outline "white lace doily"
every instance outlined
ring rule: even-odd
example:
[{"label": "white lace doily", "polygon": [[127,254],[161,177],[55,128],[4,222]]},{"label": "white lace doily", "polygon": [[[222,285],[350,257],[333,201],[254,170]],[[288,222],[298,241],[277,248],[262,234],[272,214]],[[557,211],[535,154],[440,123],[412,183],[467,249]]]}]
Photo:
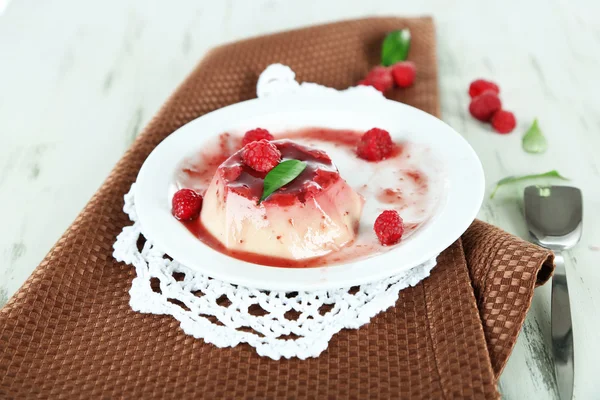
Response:
[{"label": "white lace doily", "polygon": [[[317,356],[326,349],[330,338],[342,329],[356,329],[369,322],[372,317],[395,304],[400,290],[416,284],[427,276],[436,263],[435,259],[413,268],[405,273],[357,287],[307,292],[271,292],[239,286],[208,277],[171,259],[154,244],[144,239],[142,229],[136,215],[133,185],[131,190],[125,197],[124,210],[133,222],[131,226],[124,227],[114,245],[114,258],[134,266],[136,273],[130,292],[130,304],[133,310],[144,313],[167,314],[177,319],[185,333],[220,347],[232,347],[246,342],[257,350],[257,354],[275,359],[297,357],[301,359]],[[274,65],[267,68],[258,81],[257,90],[259,97],[269,96],[291,90],[335,90],[314,84],[304,83],[300,86],[294,79],[294,73],[286,66]],[[359,87],[346,90],[363,95],[382,95],[371,87]]]}]

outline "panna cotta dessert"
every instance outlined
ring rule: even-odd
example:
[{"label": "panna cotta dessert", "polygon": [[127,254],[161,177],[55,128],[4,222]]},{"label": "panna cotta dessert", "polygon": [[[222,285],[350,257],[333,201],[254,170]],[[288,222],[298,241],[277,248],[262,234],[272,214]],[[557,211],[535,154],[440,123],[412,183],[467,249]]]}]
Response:
[{"label": "panna cotta dessert", "polygon": [[228,250],[249,253],[282,259],[299,260],[320,257],[339,250],[356,238],[364,200],[340,175],[338,170],[327,154],[320,150],[303,145],[291,140],[268,140],[263,139],[246,145],[230,157],[218,167],[204,195],[199,221],[207,231]]},{"label": "panna cotta dessert", "polygon": [[224,132],[211,144],[181,162],[175,174],[172,190],[172,214],[202,243],[221,253],[246,262],[268,266],[295,268],[327,266],[365,258],[386,252],[411,236],[428,220],[443,194],[444,185],[438,164],[427,147],[405,141],[394,142],[388,132],[379,128],[363,131],[311,127],[294,131],[277,132],[277,138],[265,129],[258,128],[248,131],[242,136]]}]

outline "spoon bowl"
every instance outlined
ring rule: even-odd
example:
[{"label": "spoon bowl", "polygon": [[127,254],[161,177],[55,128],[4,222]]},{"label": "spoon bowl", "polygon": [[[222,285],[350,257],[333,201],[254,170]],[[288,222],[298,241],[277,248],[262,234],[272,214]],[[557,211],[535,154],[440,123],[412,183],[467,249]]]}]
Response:
[{"label": "spoon bowl", "polygon": [[574,187],[560,186],[541,187],[537,186],[529,186],[524,191],[525,216],[531,236],[538,244],[555,252],[555,270],[552,282],[551,317],[552,349],[554,359],[555,371],[560,400],[571,399],[573,392],[574,370],[574,352],[571,313],[565,265],[561,252],[569,249],[575,246],[581,238],[582,230],[583,208],[582,195],[580,190]]}]

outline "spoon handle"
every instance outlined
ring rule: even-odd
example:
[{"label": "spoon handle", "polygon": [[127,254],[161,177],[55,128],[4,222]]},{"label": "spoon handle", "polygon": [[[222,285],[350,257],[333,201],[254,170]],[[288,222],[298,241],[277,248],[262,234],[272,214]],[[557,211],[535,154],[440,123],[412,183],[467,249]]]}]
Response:
[{"label": "spoon handle", "polygon": [[551,314],[551,322],[552,346],[557,384],[559,395],[560,400],[572,400],[574,376],[574,354],[571,313],[567,281],[564,259],[561,253],[555,252],[555,263],[556,267],[552,281]]}]

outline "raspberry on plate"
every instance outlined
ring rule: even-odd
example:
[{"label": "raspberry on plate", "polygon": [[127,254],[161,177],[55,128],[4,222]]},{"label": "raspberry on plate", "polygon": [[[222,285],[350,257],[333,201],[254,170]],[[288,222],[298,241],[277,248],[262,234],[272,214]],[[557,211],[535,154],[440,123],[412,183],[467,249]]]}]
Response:
[{"label": "raspberry on plate", "polygon": [[414,83],[416,75],[416,68],[414,63],[409,61],[404,61],[395,64],[391,67],[392,75],[395,82],[397,86],[401,88],[405,88],[410,86]]},{"label": "raspberry on plate", "polygon": [[264,139],[269,141],[274,139],[273,135],[267,130],[262,128],[256,128],[246,132],[242,140],[242,143],[244,146],[251,142],[258,141]]},{"label": "raspberry on plate", "polygon": [[359,157],[369,161],[379,161],[389,156],[392,152],[394,145],[390,136],[389,132],[378,128],[373,128],[364,134],[357,146],[357,154]]},{"label": "raspberry on plate", "polygon": [[385,246],[398,243],[403,235],[404,229],[403,221],[397,211],[393,210],[385,210],[377,218],[374,224],[374,230],[381,244]]},{"label": "raspberry on plate", "polygon": [[470,84],[469,90],[469,94],[472,99],[480,95],[486,91],[492,91],[498,96],[500,92],[499,86],[492,82],[482,79],[477,79]]},{"label": "raspberry on plate", "polygon": [[496,111],[500,110],[502,105],[500,99],[494,91],[485,91],[480,95],[472,99],[472,100],[469,106],[469,111],[473,117],[481,121],[486,122],[490,121],[491,117]]},{"label": "raspberry on plate", "polygon": [[512,112],[504,110],[499,110],[492,115],[491,123],[494,129],[499,133],[504,134],[512,132],[516,125],[516,120],[514,115]]},{"label": "raspberry on plate", "polygon": [[203,199],[201,195],[190,189],[179,189],[174,195],[172,199],[172,214],[179,220],[192,220],[198,217],[202,207]]},{"label": "raspberry on plate", "polygon": [[371,70],[363,80],[359,82],[359,85],[367,85],[372,86],[380,92],[384,92],[392,88],[394,84],[394,81],[390,69],[382,66],[376,66]]},{"label": "raspberry on plate", "polygon": [[249,143],[242,148],[242,161],[248,166],[259,172],[268,172],[276,166],[281,161],[281,154],[277,147],[265,139],[261,139],[261,140]]}]

